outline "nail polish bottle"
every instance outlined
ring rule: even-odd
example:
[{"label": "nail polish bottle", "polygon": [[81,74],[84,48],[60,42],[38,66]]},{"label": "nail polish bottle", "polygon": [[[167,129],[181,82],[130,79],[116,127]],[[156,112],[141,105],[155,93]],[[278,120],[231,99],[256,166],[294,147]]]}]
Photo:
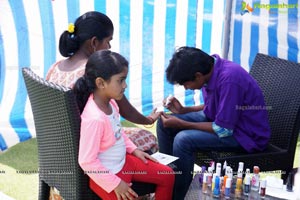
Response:
[{"label": "nail polish bottle", "polygon": [[204,173],[203,176],[202,189],[202,193],[207,194],[208,192],[207,176],[207,173]]},{"label": "nail polish bottle", "polygon": [[229,177],[225,174],[223,178],[223,183],[221,188],[219,189],[221,189],[221,193],[224,194],[225,192],[226,182],[228,178]]},{"label": "nail polish bottle", "polygon": [[201,173],[199,177],[199,181],[200,185],[201,186],[203,182],[203,177],[206,170],[206,168],[207,167],[203,166],[201,168]]},{"label": "nail polish bottle", "polygon": [[248,175],[245,176],[244,185],[244,195],[248,196],[250,192],[250,185],[251,177]]},{"label": "nail polish bottle", "polygon": [[213,192],[213,196],[217,198],[221,197],[220,196],[220,177],[218,176],[216,176],[215,182],[215,186]]},{"label": "nail polish bottle", "polygon": [[260,170],[258,166],[254,166],[253,169],[253,174],[251,182],[251,190],[254,191],[258,191],[259,189],[260,178],[259,173]]},{"label": "nail polish bottle", "polygon": [[208,167],[207,180],[207,184],[210,189],[212,184],[212,180],[213,172],[212,167]]},{"label": "nail polish bottle", "polygon": [[225,189],[224,193],[225,199],[230,199],[231,189],[231,183],[232,179],[231,178],[227,178],[226,181]]},{"label": "nail polish bottle", "polygon": [[261,198],[265,198],[266,192],[266,180],[261,180],[260,183],[260,196]]},{"label": "nail polish bottle", "polygon": [[243,185],[242,181],[243,182],[242,178],[240,178],[238,177],[236,181],[235,198],[236,197],[237,198],[241,198],[242,194],[242,183]]},{"label": "nail polish bottle", "polygon": [[215,180],[217,175],[218,174],[214,173],[212,179],[212,184],[211,189],[213,192],[215,185]]}]

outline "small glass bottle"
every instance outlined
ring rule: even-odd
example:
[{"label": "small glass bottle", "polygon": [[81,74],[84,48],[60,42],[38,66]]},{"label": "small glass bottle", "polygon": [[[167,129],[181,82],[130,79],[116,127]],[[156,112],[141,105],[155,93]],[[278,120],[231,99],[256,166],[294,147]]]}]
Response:
[{"label": "small glass bottle", "polygon": [[212,180],[213,172],[212,167],[208,167],[207,180],[207,184],[210,189],[212,185]]},{"label": "small glass bottle", "polygon": [[206,170],[206,168],[207,167],[203,166],[201,168],[201,173],[199,177],[199,181],[200,185],[201,186],[203,182],[203,176]]},{"label": "small glass bottle", "polygon": [[218,176],[216,176],[215,182],[215,186],[213,192],[213,196],[217,198],[221,197],[220,196],[220,177]]},{"label": "small glass bottle", "polygon": [[247,176],[251,177],[250,170],[249,168],[246,168],[245,174],[245,178]]},{"label": "small glass bottle", "polygon": [[243,182],[242,178],[237,178],[236,182],[235,197],[237,198],[241,198],[242,194],[242,186]]},{"label": "small glass bottle", "polygon": [[215,185],[215,180],[217,175],[218,174],[214,173],[212,179],[212,184],[211,189],[213,192]]},{"label": "small glass bottle", "polygon": [[231,178],[227,178],[226,181],[226,183],[224,193],[225,199],[230,199],[231,189],[231,183],[232,179]]},{"label": "small glass bottle", "polygon": [[244,195],[248,196],[250,192],[250,187],[251,177],[248,175],[245,176],[244,185],[244,191],[243,189]]},{"label": "small glass bottle", "polygon": [[254,166],[253,169],[253,173],[254,173],[252,177],[251,184],[251,190],[254,191],[258,191],[259,189],[259,183],[260,179],[259,174],[260,170],[258,166]]},{"label": "small glass bottle", "polygon": [[228,176],[225,174],[223,178],[223,183],[221,188],[219,189],[221,189],[221,193],[224,194],[225,192],[226,183]]},{"label": "small glass bottle", "polygon": [[207,194],[208,192],[207,177],[207,173],[204,173],[203,176],[202,189],[202,193]]},{"label": "small glass bottle", "polygon": [[266,192],[266,180],[261,180],[260,183],[260,190],[259,194],[260,192],[260,197],[263,198],[265,198]]},{"label": "small glass bottle", "polygon": [[[223,185],[224,185],[224,177],[219,177],[219,189],[220,193],[221,193]],[[216,184],[216,183],[215,182],[215,184]],[[216,187],[216,186],[215,185],[215,187]]]},{"label": "small glass bottle", "polygon": [[[240,196],[242,195],[243,187],[243,169],[242,167],[244,166],[240,167],[242,168],[239,167],[236,178],[236,184],[235,186],[237,190],[238,188],[238,191],[234,191],[240,194]],[[244,164],[241,162],[240,161],[239,165],[241,165],[241,163]]]}]

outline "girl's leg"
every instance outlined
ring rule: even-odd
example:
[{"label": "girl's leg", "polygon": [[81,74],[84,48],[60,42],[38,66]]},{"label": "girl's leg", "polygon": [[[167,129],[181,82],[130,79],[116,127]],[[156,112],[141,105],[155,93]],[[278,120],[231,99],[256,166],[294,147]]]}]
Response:
[{"label": "girl's leg", "polygon": [[[128,183],[132,183],[133,181],[151,183],[156,184],[155,196],[156,200],[168,200],[172,199],[173,185],[174,185],[175,177],[173,170],[169,167],[158,163],[153,162],[149,160],[147,164],[146,164],[138,158],[130,154],[126,154],[126,160],[125,164],[120,172],[116,174],[119,177],[124,181]],[[90,188],[99,196],[104,200],[117,200],[117,198],[114,191],[108,193],[99,186],[90,178]]]},{"label": "girl's leg", "polygon": [[117,197],[114,191],[112,191],[109,193],[107,192],[98,185],[90,178],[90,180],[89,185],[92,190],[100,197],[102,198],[100,199],[107,200],[117,200]]},{"label": "girl's leg", "polygon": [[[122,171],[118,173],[119,177],[123,179],[124,181],[129,182],[134,181],[151,183],[156,184],[155,197],[156,200],[168,200],[172,199],[172,194],[175,177],[173,170],[170,167],[148,160],[148,163],[146,164],[138,158],[134,156],[127,154],[126,159],[126,163]],[[132,181],[128,180],[128,178],[132,178]],[[128,176],[127,173],[128,173],[133,177]]]}]

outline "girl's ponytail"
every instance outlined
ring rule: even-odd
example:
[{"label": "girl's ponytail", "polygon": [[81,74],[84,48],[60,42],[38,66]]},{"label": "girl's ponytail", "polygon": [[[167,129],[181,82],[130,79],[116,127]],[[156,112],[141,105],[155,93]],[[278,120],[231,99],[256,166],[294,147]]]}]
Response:
[{"label": "girl's ponytail", "polygon": [[59,42],[59,50],[61,55],[65,57],[69,57],[72,56],[75,52],[79,50],[80,45],[77,36],[75,34],[71,34],[67,31],[65,31],[61,34]]},{"label": "girl's ponytail", "polygon": [[80,112],[81,113],[82,113],[84,108],[91,93],[93,93],[95,89],[95,85],[85,76],[84,76],[80,78],[76,81],[76,82],[73,88],[73,89],[76,99]]}]

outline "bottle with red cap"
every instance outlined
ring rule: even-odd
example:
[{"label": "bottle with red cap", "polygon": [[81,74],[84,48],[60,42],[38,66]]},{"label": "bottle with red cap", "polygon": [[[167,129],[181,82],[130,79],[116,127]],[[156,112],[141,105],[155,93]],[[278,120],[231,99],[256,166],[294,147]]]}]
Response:
[{"label": "bottle with red cap", "polygon": [[260,170],[258,166],[254,166],[253,169],[253,174],[251,182],[251,190],[254,191],[258,191],[259,189],[260,176],[259,174]]}]

